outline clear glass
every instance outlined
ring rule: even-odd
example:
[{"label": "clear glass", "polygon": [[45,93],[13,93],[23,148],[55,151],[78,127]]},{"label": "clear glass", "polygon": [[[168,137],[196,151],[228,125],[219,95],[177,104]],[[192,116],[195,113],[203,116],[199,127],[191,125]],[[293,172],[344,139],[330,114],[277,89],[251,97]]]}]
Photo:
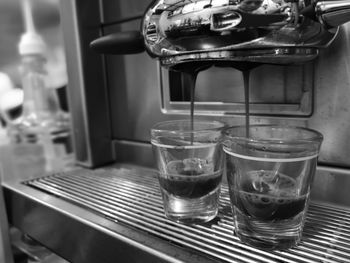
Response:
[{"label": "clear glass", "polygon": [[233,127],[226,130],[223,149],[226,154],[226,161],[227,177],[234,216],[235,228],[236,235],[245,243],[264,249],[286,249],[297,245],[301,239],[305,216],[309,202],[310,190],[316,170],[317,160],[323,137],[319,132],[307,128],[263,125],[252,125],[247,130],[245,126]]},{"label": "clear glass", "polygon": [[159,183],[163,199],[164,209],[166,217],[174,221],[187,224],[203,222],[209,221],[216,217],[218,210],[220,189],[223,171],[224,161],[224,155],[222,149],[222,132],[225,125],[222,123],[214,121],[203,121],[195,120],[192,125],[190,120],[178,120],[176,121],[169,121],[156,124],[151,131],[151,141],[159,172]]}]

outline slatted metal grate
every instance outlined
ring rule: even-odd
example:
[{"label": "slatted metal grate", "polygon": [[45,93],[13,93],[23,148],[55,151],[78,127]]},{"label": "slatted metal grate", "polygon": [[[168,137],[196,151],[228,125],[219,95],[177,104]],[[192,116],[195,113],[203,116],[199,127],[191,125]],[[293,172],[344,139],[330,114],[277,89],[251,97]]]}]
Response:
[{"label": "slatted metal grate", "polygon": [[204,224],[191,225],[191,226],[179,224],[166,219],[163,213],[162,202],[155,171],[149,170],[139,170],[131,168],[108,168],[96,170],[88,170],[82,169],[66,173],[55,174],[24,183],[93,211],[116,222],[148,233],[186,249],[194,250],[222,262],[264,263],[285,262],[290,263],[301,262],[309,263],[322,262],[329,263],[350,262],[350,209],[312,202],[309,208],[302,243],[296,248],[283,251],[265,251],[243,244],[234,234],[234,228],[227,186],[223,185],[222,189],[220,210],[217,220]]}]

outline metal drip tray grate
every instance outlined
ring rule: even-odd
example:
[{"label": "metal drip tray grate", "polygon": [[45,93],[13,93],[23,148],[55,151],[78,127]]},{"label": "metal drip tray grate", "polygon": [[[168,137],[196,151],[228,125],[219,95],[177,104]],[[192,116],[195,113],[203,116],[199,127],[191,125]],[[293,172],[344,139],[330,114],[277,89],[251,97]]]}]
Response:
[{"label": "metal drip tray grate", "polygon": [[350,209],[312,202],[309,208],[302,243],[296,248],[283,251],[264,251],[243,244],[234,234],[234,228],[227,186],[223,185],[222,190],[220,211],[216,221],[205,224],[200,224],[189,226],[176,223],[166,219],[163,213],[162,202],[155,173],[150,170],[140,170],[132,168],[107,168],[109,169],[89,170],[82,169],[67,173],[56,174],[26,182],[25,184],[56,196],[90,210],[120,224],[139,230],[157,237],[165,241],[208,257],[218,262],[242,262],[246,263],[267,262],[288,262],[292,263],[299,262],[313,263],[318,262],[350,262]]}]

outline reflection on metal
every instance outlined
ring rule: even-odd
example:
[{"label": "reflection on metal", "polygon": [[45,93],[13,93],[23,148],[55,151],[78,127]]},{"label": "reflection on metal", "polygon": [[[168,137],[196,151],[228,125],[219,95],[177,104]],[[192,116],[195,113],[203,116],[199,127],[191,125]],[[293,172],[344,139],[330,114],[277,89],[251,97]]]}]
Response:
[{"label": "reflection on metal", "polygon": [[[210,223],[189,226],[175,223],[166,219],[163,213],[162,202],[155,171],[131,166],[99,169],[94,171],[81,169],[68,173],[57,174],[28,182],[23,186],[32,191],[36,189],[46,196],[47,207],[57,211],[60,207],[58,200],[67,201],[77,207],[73,213],[79,215],[75,220],[81,221],[85,220],[85,213],[81,212],[81,208],[94,214],[88,227],[89,231],[88,239],[84,239],[84,232],[77,234],[73,224],[68,226],[62,221],[55,223],[66,225],[61,231],[68,231],[74,236],[78,237],[81,247],[87,242],[92,246],[96,255],[109,252],[97,262],[113,262],[107,259],[119,257],[124,262],[136,262],[142,258],[144,250],[140,249],[138,254],[133,251],[125,251],[120,255],[116,255],[119,251],[108,250],[109,246],[105,243],[98,242],[97,236],[92,235],[92,228],[96,229],[104,235],[111,235],[110,231],[115,228],[126,227],[139,233],[143,236],[141,244],[147,246],[147,252],[154,256],[153,262],[243,262],[247,263],[258,262],[287,262],[291,263],[302,262],[308,263],[325,262],[333,263],[348,262],[350,258],[350,249],[349,245],[350,237],[350,209],[316,202],[312,202],[307,216],[303,239],[298,247],[283,251],[275,251],[269,252],[251,247],[240,242],[234,234],[234,229],[227,187],[225,183],[222,189],[220,211],[218,217]],[[88,260],[84,261],[78,260],[81,256],[70,249],[62,252],[67,258],[75,262],[93,262]],[[115,234],[114,249],[127,241]],[[96,215],[101,218],[95,226],[93,222]],[[70,218],[75,218],[66,210],[63,214]],[[150,262],[150,257],[146,256],[144,262]],[[157,252],[151,249],[158,245]],[[168,255],[160,260],[159,255]],[[46,239],[50,236],[52,241],[52,235],[47,234]],[[37,192],[34,196],[39,197]]]},{"label": "reflection on metal", "polygon": [[320,1],[316,3],[316,13],[322,23],[328,25],[326,26],[334,27],[338,26],[348,21],[350,16],[350,4],[348,0],[341,0],[339,1]]},{"label": "reflection on metal", "polygon": [[157,0],[150,6],[144,17],[142,28],[147,50],[153,56],[159,58],[162,65],[169,67],[191,61],[209,61],[213,60],[228,61],[251,61],[255,62],[284,64],[305,62],[314,59],[318,53],[318,49],[327,47],[335,38],[338,26],[350,20],[349,15],[350,5],[348,1],[340,0],[311,2],[307,0],[207,0]]},{"label": "reflection on metal", "polygon": [[221,13],[217,14],[213,14],[211,18],[211,27],[210,29],[214,31],[221,31],[228,30],[237,26],[241,23],[242,19],[242,16],[238,13],[233,11],[231,12]]}]

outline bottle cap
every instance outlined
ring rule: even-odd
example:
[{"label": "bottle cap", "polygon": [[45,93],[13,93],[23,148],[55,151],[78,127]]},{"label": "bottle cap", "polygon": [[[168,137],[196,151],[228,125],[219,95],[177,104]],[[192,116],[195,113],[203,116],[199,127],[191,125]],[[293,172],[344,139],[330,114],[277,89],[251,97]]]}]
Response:
[{"label": "bottle cap", "polygon": [[20,55],[40,54],[45,54],[46,50],[46,45],[43,39],[40,35],[35,32],[27,32],[21,36],[21,39],[18,46]]},{"label": "bottle cap", "polygon": [[18,46],[20,55],[40,54],[44,55],[46,51],[46,45],[43,39],[40,34],[36,31],[33,19],[32,9],[31,2],[30,0],[24,0],[20,3],[22,3],[23,13],[23,17],[25,24],[26,32],[22,35]]}]

